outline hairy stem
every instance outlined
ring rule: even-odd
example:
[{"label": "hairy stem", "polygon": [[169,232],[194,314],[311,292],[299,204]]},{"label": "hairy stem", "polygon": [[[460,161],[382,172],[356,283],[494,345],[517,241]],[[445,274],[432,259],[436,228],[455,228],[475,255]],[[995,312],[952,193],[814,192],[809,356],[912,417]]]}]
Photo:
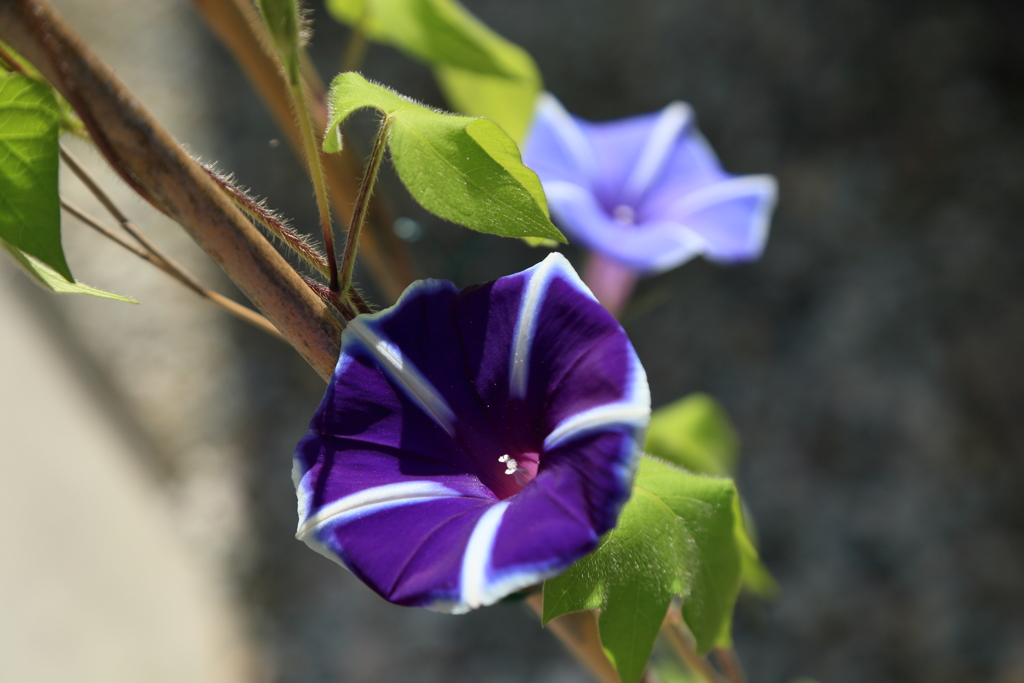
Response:
[{"label": "hairy stem", "polygon": [[260,224],[314,269],[328,279],[330,271],[327,259],[319,250],[307,241],[304,235],[297,232],[278,217],[260,201],[255,200],[233,184],[230,180],[208,167],[203,167],[240,209]]},{"label": "hairy stem", "polygon": [[331,220],[324,174],[320,158],[319,143],[313,129],[309,105],[299,73],[298,58],[296,53],[292,66],[286,67],[290,95],[300,129],[307,166],[314,186],[323,235],[324,245],[328,260],[329,278],[329,286],[332,291],[340,291],[339,286],[338,271]]},{"label": "hairy stem", "polygon": [[370,156],[367,161],[357,196],[352,218],[347,236],[346,243],[341,265],[340,291],[346,296],[350,288],[356,253],[361,230],[365,221],[378,172],[386,149],[390,131],[391,119],[385,116],[381,121]]}]

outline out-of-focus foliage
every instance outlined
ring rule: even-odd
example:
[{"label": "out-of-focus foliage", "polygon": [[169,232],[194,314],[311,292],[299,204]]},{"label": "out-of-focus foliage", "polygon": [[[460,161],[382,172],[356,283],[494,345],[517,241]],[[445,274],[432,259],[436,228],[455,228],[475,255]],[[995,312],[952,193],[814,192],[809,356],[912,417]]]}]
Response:
[{"label": "out-of-focus foliage", "polygon": [[369,39],[396,47],[412,57],[430,64],[450,104],[463,113],[492,118],[517,142],[521,142],[531,119],[536,98],[542,87],[540,74],[533,60],[526,51],[495,33],[454,0],[328,0],[327,9],[336,20],[363,31]]}]

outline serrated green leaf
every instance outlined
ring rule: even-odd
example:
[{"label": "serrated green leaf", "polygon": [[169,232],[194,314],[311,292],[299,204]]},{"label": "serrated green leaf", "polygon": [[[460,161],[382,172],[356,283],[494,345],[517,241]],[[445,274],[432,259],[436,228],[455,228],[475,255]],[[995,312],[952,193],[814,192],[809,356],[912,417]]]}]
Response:
[{"label": "serrated green leaf", "polygon": [[739,447],[739,439],[726,413],[712,397],[703,393],[695,393],[653,411],[645,451],[692,471],[721,476],[731,476],[735,471]]},{"label": "serrated green leaf", "polygon": [[738,496],[736,503],[735,517],[736,521],[735,533],[742,560],[741,576],[743,587],[759,597],[766,598],[775,597],[779,591],[778,584],[770,572],[761,560],[757,548],[753,527],[749,517],[744,510],[741,500]]},{"label": "serrated green leaf", "polygon": [[382,86],[370,82],[357,73],[350,72],[339,75],[332,84],[328,100],[330,110],[324,148],[328,152],[339,151],[341,144],[338,126],[354,111],[365,108],[377,109],[390,120],[389,147],[393,163],[401,180],[420,204],[438,216],[481,232],[510,237],[538,237],[566,241],[548,217],[546,201],[538,177],[523,164],[515,144],[495,123],[483,118],[445,114],[420,105]]},{"label": "serrated green leaf", "polygon": [[136,300],[89,286],[79,282],[68,281],[52,268],[38,259],[21,251],[5,241],[0,239],[0,245],[17,264],[29,275],[45,288],[57,293],[79,293],[137,304]]},{"label": "serrated green leaf", "polygon": [[[730,476],[735,473],[740,441],[736,432],[723,408],[712,397],[702,393],[695,393],[652,412],[645,451],[691,471],[720,476]],[[743,558],[743,584],[753,593],[762,597],[771,597],[777,593],[777,583],[759,558],[753,538],[752,529],[748,529],[738,507],[737,518],[737,538]]]},{"label": "serrated green leaf", "polygon": [[18,249],[37,258],[65,277],[70,283],[73,279],[61,247],[58,183],[58,143],[60,112],[51,87],[16,73],[0,74],[0,237]]},{"label": "serrated green leaf", "polygon": [[703,653],[716,646],[730,647],[731,615],[739,589],[742,558],[735,534],[738,495],[732,480],[694,474],[645,455],[641,462],[631,498],[624,507],[617,526],[603,538],[599,548],[544,585],[544,622],[568,612],[601,607],[599,627],[603,648],[625,683],[634,683],[642,676],[661,625],[674,595],[683,596],[683,617],[697,641],[698,650]]},{"label": "serrated green leaf", "polygon": [[335,19],[351,26],[361,26],[371,40],[391,45],[433,66],[436,77],[450,105],[464,114],[489,117],[497,123],[517,142],[522,141],[532,117],[535,101],[543,86],[537,65],[526,51],[494,32],[454,0],[328,0],[327,9]]}]

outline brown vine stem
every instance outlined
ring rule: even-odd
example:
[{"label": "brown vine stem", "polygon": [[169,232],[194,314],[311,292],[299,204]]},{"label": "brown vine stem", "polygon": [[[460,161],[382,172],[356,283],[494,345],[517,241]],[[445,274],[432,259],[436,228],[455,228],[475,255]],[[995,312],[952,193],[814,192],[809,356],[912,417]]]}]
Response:
[{"label": "brown vine stem", "polygon": [[675,653],[703,683],[726,683],[722,677],[706,659],[698,654],[695,648],[690,634],[683,625],[677,608],[673,605],[670,609],[661,629],[662,633]]},{"label": "brown vine stem", "polygon": [[716,648],[714,652],[721,668],[725,674],[730,683],[746,683],[746,677],[739,659],[734,650],[722,648]]},{"label": "brown vine stem", "polygon": [[[194,4],[209,26],[231,53],[263,100],[295,152],[302,149],[301,133],[292,112],[287,86],[280,62],[272,51],[255,8],[246,0],[192,0]],[[366,229],[360,235],[360,257],[384,295],[390,300],[395,300],[413,279],[412,263],[405,246],[390,229],[392,221],[388,211],[382,202],[371,201]],[[335,215],[347,218],[355,201],[360,165],[350,151],[350,146],[345,146],[341,153],[321,156],[325,176]],[[327,110],[322,100],[315,100],[310,108],[318,131],[326,128]]]},{"label": "brown vine stem", "polygon": [[[550,621],[546,626],[591,672],[600,683],[621,683],[620,677],[606,656],[601,645],[596,616],[592,610],[565,614]],[[543,596],[539,593],[528,596],[526,601],[531,610],[540,618],[543,614]]]},{"label": "brown vine stem", "polygon": [[6,70],[10,72],[14,72],[24,76],[29,77],[29,75],[26,71],[16,59],[5,51],[1,45],[0,47],[0,65]]},{"label": "brown vine stem", "polygon": [[341,322],[202,169],[127,90],[112,72],[89,50],[45,0],[0,0],[0,38],[32,63],[71,103],[104,153],[121,175],[179,224],[210,255],[287,340],[325,379],[330,377],[339,352]]},{"label": "brown vine stem", "polygon": [[216,305],[228,313],[280,339],[284,339],[278,330],[263,316],[202,285],[188,272],[172,266],[163,254],[155,254],[126,240],[96,219],[62,198],[61,203],[62,208],[85,224],[144,260],[159,268],[198,295]]}]

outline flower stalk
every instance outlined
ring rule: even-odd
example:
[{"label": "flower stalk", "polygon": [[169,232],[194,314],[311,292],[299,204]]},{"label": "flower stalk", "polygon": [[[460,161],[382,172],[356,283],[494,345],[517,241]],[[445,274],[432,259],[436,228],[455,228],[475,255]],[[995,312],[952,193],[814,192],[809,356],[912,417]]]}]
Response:
[{"label": "flower stalk", "polygon": [[332,291],[340,291],[338,270],[331,219],[324,174],[320,159],[319,145],[312,127],[311,114],[298,69],[298,57],[296,53],[292,66],[287,66],[289,90],[299,124],[309,173],[313,182],[323,235],[324,247],[327,255],[329,272],[329,286]]},{"label": "flower stalk", "polygon": [[346,299],[351,286],[352,274],[361,231],[367,215],[373,190],[390,134],[391,117],[384,117],[378,129],[370,156],[367,161],[358,192],[352,218],[347,236],[340,272],[340,290]]},{"label": "flower stalk", "polygon": [[612,259],[599,252],[595,251],[590,253],[587,259],[583,274],[583,279],[600,303],[617,319],[621,319],[621,314],[629,302],[638,279],[638,273],[628,266]]}]

